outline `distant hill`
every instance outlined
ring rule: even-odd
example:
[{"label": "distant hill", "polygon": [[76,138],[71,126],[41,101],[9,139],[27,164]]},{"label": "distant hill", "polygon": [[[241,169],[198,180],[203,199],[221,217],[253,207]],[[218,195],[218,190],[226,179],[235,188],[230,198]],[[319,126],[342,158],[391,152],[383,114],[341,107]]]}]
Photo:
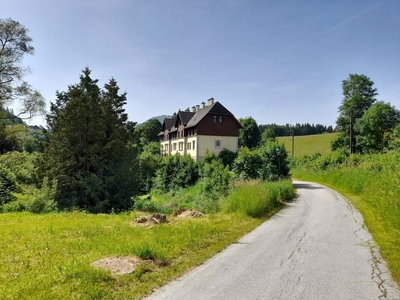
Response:
[{"label": "distant hill", "polygon": [[164,115],[160,116],[156,116],[149,119],[142,123],[136,125],[136,127],[139,127],[150,120],[155,119],[159,120],[161,124],[162,124],[165,118],[172,118],[172,116],[168,115]]}]

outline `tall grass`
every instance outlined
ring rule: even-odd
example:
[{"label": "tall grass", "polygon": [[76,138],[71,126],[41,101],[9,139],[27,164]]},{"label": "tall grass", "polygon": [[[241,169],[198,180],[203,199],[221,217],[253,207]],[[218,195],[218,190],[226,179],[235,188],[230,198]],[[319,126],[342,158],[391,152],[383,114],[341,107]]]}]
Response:
[{"label": "tall grass", "polygon": [[[69,213],[32,214],[27,212],[0,214],[1,237],[0,242],[0,299],[138,299],[149,293],[154,289],[200,264],[262,223],[268,217],[252,218],[238,209],[237,213],[228,213],[224,212],[209,214],[199,219],[184,219],[168,216],[169,222],[151,227],[131,225],[139,213],[132,213],[104,215],[93,215],[75,212]],[[279,199],[286,199],[293,194],[289,191],[290,181],[275,183],[250,182],[238,185],[235,189],[235,201],[240,207],[244,207],[249,203],[257,203],[256,197],[263,196],[255,191],[259,189],[270,196],[274,205],[261,205],[251,204],[250,214],[256,216],[264,215],[269,207],[274,207]],[[115,277],[110,272],[93,268],[91,262],[108,256],[124,256],[135,255],[145,260],[132,274]],[[156,199],[158,207],[163,206],[167,199]],[[195,187],[188,194],[191,198],[198,194]],[[180,200],[185,201],[181,190],[177,195]],[[228,204],[233,199],[226,199]]]},{"label": "tall grass", "polygon": [[299,179],[320,182],[338,190],[346,196],[354,204],[364,217],[365,223],[376,241],[380,247],[382,255],[386,260],[396,281],[400,284],[400,153],[389,153],[364,156],[357,155],[353,155],[347,158],[342,164],[330,166],[323,170],[312,167],[312,161],[306,165],[300,166],[292,170],[293,177]]},{"label": "tall grass", "polygon": [[259,217],[263,216],[277,208],[283,205],[283,202],[294,198],[295,194],[291,181],[288,180],[276,182],[267,182],[257,181],[242,182],[237,182],[232,191],[227,197],[223,203],[223,209],[229,212],[241,212],[252,217]]}]

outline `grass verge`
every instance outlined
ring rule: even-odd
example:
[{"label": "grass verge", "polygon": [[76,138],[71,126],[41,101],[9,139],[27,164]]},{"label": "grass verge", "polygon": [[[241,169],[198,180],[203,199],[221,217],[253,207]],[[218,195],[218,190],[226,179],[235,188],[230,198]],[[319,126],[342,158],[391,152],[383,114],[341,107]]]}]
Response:
[{"label": "grass verge", "polygon": [[[52,213],[44,215],[26,213],[10,213],[0,214],[0,225],[2,229],[2,238],[0,244],[0,299],[136,299],[142,297],[158,287],[202,263],[259,225],[277,209],[273,209],[258,218],[251,217],[239,210],[231,213],[225,212],[210,214],[202,218],[177,220],[170,217],[170,222],[151,227],[131,226],[138,213],[130,213],[115,215],[93,215],[82,213]],[[106,257],[119,255],[124,256],[134,255],[147,259],[133,273],[116,277],[107,271],[96,269],[89,264],[94,261]],[[280,187],[281,183],[271,184],[271,189],[277,189],[276,196],[281,197]],[[242,192],[242,197],[238,196],[236,201],[246,201],[249,194]],[[252,182],[254,186],[263,184]],[[245,185],[239,188],[246,189]]]}]

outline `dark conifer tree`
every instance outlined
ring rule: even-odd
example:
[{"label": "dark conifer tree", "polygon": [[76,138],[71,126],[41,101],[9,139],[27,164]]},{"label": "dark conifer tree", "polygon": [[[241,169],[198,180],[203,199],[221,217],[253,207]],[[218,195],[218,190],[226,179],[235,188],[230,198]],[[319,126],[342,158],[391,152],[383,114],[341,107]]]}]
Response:
[{"label": "dark conifer tree", "polygon": [[112,78],[103,90],[98,87],[98,80],[93,80],[90,76],[91,71],[86,68],[80,78],[79,84],[69,86],[67,92],[56,92],[57,99],[51,106],[50,113],[47,117],[48,125],[46,151],[49,178],[57,181],[55,199],[60,208],[76,208],[83,209],[93,212],[102,212],[119,211],[129,209],[132,203],[131,199],[137,188],[137,177],[133,172],[136,161],[136,153],[129,145],[131,125],[123,107],[126,102],[126,93],[118,94],[119,88],[116,81]]}]

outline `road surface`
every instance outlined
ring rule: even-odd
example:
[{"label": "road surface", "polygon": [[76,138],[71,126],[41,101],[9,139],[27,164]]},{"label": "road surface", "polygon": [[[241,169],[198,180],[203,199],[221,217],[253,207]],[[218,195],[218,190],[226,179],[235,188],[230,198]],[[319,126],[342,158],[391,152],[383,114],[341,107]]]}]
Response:
[{"label": "road surface", "polygon": [[296,181],[294,183],[299,195],[296,200],[288,204],[278,213],[255,230],[202,265],[180,278],[161,288],[147,299],[172,299],[176,300],[213,299],[279,299],[288,300],[297,299],[310,300],[347,299],[351,300],[386,299],[400,300],[400,294],[371,236],[364,226],[362,216],[338,193],[319,184]]}]

